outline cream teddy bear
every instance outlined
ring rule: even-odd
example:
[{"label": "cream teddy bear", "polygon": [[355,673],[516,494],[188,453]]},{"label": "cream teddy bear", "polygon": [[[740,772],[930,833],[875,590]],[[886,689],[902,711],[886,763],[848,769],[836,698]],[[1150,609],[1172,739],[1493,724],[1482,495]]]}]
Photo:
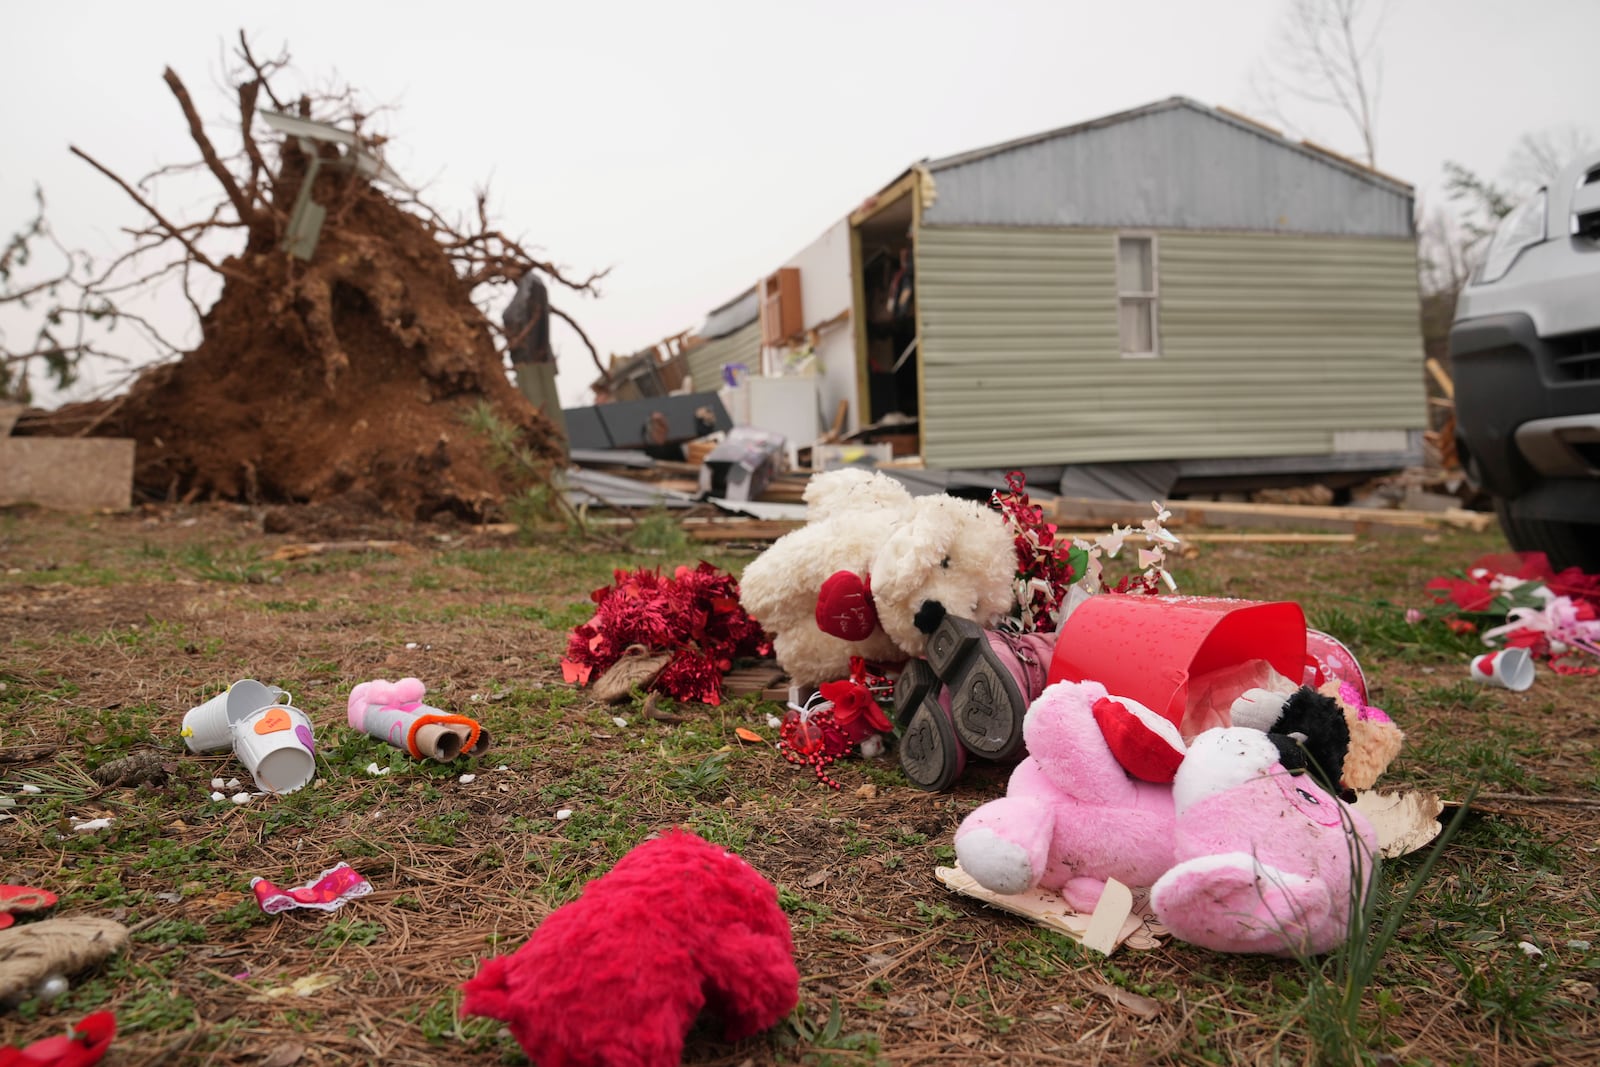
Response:
[{"label": "cream teddy bear", "polygon": [[781,538],[743,570],[740,598],[745,609],[773,635],[775,656],[797,686],[811,686],[849,676],[852,656],[885,666],[923,655],[928,634],[947,613],[992,624],[1012,608],[1015,561],[1013,538],[1001,514],[982,505],[941,494],[912,498],[900,484],[882,473],[848,469],[813,476],[805,491],[807,525]]}]

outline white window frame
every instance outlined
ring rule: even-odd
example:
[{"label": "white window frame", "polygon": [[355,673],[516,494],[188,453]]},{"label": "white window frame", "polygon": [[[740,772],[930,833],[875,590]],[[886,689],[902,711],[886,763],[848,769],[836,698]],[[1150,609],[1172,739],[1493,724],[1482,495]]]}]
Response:
[{"label": "white window frame", "polygon": [[[1133,352],[1121,350],[1122,359],[1156,359],[1161,357],[1159,238],[1157,232],[1140,230],[1117,231],[1114,236],[1113,257],[1117,290],[1117,318],[1119,349],[1123,349],[1122,322],[1121,310],[1125,299],[1146,299],[1150,301],[1151,313],[1151,350],[1147,352]],[[1144,239],[1149,241],[1151,268],[1151,288],[1148,292],[1122,289],[1120,246],[1124,239]]]}]

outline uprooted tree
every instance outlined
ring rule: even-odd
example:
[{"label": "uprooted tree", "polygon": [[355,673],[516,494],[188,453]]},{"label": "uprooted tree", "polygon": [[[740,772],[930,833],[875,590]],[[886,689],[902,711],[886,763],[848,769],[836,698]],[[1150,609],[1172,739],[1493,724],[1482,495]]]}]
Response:
[{"label": "uprooted tree", "polygon": [[[200,345],[143,371],[123,397],[68,407],[33,420],[33,432],[127,436],[137,440],[135,485],[145,498],[317,502],[351,493],[401,515],[423,517],[442,511],[481,517],[508,489],[493,444],[466,424],[486,407],[520,434],[526,454],[552,458],[560,452],[554,429],[508,381],[501,348],[515,342],[487,314],[491,302],[531,270],[577,294],[594,295],[603,272],[576,280],[494,226],[481,190],[473,217],[453,223],[397,182],[381,161],[381,144],[350,92],[279,98],[273,80],[287,69],[288,56],[259,59],[241,32],[229,81],[237,100],[239,147],[230,154],[220,153],[183,81],[170,68],[163,73],[199,154],[199,162],[164,167],[134,183],[76,146],[71,151],[116,184],[144,212],[145,224],[129,231],[134,245],[103,271],[76,279],[77,298],[52,308],[52,319],[145,320],[121,309],[116,296],[164,279],[179,288],[201,325]],[[216,184],[212,201],[186,218],[168,218],[148,191],[153,183],[187,171]],[[203,271],[221,278],[220,297],[204,312],[192,282]],[[326,212],[313,243],[306,234],[304,200]],[[51,337],[56,362],[94,354]],[[336,132],[298,128],[276,116],[320,121]],[[269,110],[285,135],[270,134],[262,112]],[[549,309],[585,339],[576,322],[558,308]]]}]

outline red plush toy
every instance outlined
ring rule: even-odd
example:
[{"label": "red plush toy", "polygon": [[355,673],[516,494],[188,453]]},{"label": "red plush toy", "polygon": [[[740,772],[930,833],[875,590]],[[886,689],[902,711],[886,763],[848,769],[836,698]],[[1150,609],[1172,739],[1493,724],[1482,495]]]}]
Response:
[{"label": "red plush toy", "polygon": [[685,831],[674,831],[633,848],[609,873],[588,883],[579,899],[554,911],[516,954],[489,959],[476,976],[464,984],[463,1013],[503,1020],[533,1063],[543,1067],[667,1067],[680,1063],[685,1036],[703,1007],[718,1013],[728,1042],[751,1036],[781,1021],[798,1003],[798,978],[790,930],[773,886],[740,858]]}]

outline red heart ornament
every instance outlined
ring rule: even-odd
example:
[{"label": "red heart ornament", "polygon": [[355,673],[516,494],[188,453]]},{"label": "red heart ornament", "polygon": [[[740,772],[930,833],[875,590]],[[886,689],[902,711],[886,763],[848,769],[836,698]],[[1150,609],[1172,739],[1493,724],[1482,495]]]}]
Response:
[{"label": "red heart ornament", "polygon": [[815,615],[818,627],[824,632],[847,641],[860,641],[870,637],[878,625],[878,619],[870,588],[870,578],[846,571],[839,571],[829,576],[820,587]]}]

